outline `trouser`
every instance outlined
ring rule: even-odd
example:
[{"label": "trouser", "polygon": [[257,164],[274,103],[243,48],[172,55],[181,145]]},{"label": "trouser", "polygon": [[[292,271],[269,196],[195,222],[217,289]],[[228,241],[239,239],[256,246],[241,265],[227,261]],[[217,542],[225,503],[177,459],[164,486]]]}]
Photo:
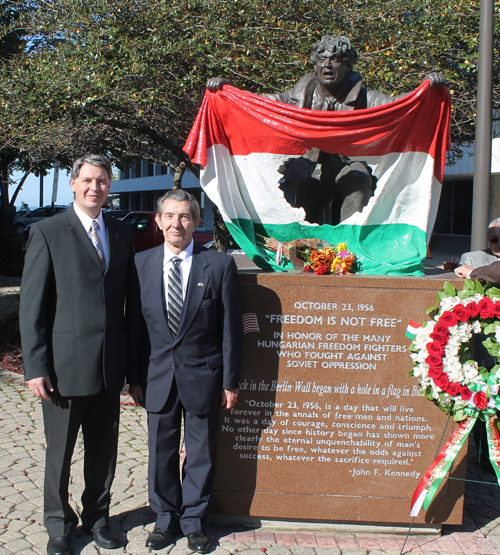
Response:
[{"label": "trouser", "polygon": [[120,404],[119,394],[111,394],[102,389],[98,394],[89,396],[69,397],[54,396],[50,401],[42,401],[46,442],[47,443],[44,491],[44,522],[50,537],[64,536],[69,537],[78,523],[78,517],[68,502],[68,490],[71,460],[78,433],[81,425],[84,442],[84,476],[85,488],[81,498],[83,508],[81,516],[82,524],[90,529],[107,525],[109,518],[110,492],[116,467]]},{"label": "trouser", "polygon": [[[207,415],[194,415],[186,411],[183,407],[174,381],[169,397],[162,411],[158,413],[148,413],[149,445],[149,462],[148,475],[150,507],[157,513],[156,527],[176,533],[181,529],[184,534],[202,531],[213,486],[213,467],[218,417],[218,410]],[[179,454],[181,434],[181,420],[184,414],[184,433],[186,456],[183,468],[182,485],[179,464]]]}]

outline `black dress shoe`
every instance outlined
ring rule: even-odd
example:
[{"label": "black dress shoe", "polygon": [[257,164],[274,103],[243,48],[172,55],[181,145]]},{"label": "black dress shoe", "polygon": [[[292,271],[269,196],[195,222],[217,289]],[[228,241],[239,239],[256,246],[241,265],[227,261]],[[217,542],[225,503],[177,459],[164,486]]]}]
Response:
[{"label": "black dress shoe", "polygon": [[120,540],[113,529],[108,525],[106,526],[100,527],[88,530],[93,536],[94,541],[97,546],[106,549],[117,549],[122,545]]},{"label": "black dress shoe", "polygon": [[187,534],[187,544],[189,549],[193,551],[197,551],[199,553],[207,553],[209,549],[209,541],[207,536],[201,532],[195,532]]},{"label": "black dress shoe", "polygon": [[164,548],[171,543],[174,535],[171,531],[158,528],[155,528],[148,536],[145,546],[148,548],[155,550],[159,550]]},{"label": "black dress shoe", "polygon": [[71,546],[70,537],[54,537],[49,539],[47,546],[47,551],[48,555],[72,555],[73,553]]}]

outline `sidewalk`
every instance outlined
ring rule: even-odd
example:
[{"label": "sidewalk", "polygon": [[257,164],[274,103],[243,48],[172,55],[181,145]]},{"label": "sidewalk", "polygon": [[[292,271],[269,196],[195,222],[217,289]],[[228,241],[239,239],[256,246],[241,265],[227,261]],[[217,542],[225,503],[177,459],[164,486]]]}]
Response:
[{"label": "sidewalk", "polygon": [[[0,555],[45,554],[48,539],[43,523],[44,437],[40,402],[34,398],[20,376],[4,371],[0,376],[0,444],[2,451],[0,462]],[[209,526],[212,554],[227,555],[241,552],[246,555],[398,555],[406,541],[404,535],[378,533],[377,530],[341,531],[327,525],[289,524],[266,521],[257,529],[239,529],[215,525]],[[145,411],[132,405],[128,397],[122,397],[118,462],[111,508],[111,524],[123,539],[125,546],[112,552],[118,554],[138,554],[150,552],[144,545],[148,532],[154,528],[154,516],[148,506],[147,485],[147,428]],[[470,441],[467,478],[476,482],[467,482],[463,524],[459,526],[444,526],[441,535],[422,535],[410,536],[403,553],[500,555],[500,488],[492,474],[480,474],[472,440]],[[80,512],[80,499],[83,488],[83,444],[80,436],[73,459],[70,495],[75,509]],[[5,317],[17,307],[18,281],[0,277],[0,317]],[[96,547],[90,536],[78,527],[72,542],[75,555],[96,555],[100,552],[112,553]],[[189,555],[186,539],[179,537],[176,543],[160,552],[175,555]],[[436,258],[436,270],[440,266]]]}]

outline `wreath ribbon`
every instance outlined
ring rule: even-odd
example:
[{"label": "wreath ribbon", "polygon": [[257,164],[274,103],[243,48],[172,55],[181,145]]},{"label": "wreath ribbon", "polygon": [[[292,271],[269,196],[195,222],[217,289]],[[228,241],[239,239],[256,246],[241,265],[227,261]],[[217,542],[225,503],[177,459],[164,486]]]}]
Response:
[{"label": "wreath ribbon", "polygon": [[490,460],[500,486],[500,435],[495,424],[496,419],[495,414],[497,408],[482,411],[475,409],[473,414],[462,421],[438,455],[427,471],[418,485],[412,497],[410,517],[417,516],[421,508],[427,510],[439,487],[467,438],[481,412],[484,414],[487,434],[487,440]]}]

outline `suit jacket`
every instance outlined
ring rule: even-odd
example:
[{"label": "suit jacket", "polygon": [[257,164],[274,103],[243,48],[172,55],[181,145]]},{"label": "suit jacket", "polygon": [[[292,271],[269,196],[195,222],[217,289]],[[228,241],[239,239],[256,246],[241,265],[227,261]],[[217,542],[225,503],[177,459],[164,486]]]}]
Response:
[{"label": "suit jacket", "polygon": [[201,415],[216,411],[220,403],[221,388],[234,389],[239,387],[240,364],[243,333],[239,286],[236,265],[233,258],[228,255],[206,249],[194,242],[192,263],[178,333],[175,339],[169,329],[163,282],[164,245],[136,254],[136,262],[141,288],[142,310],[149,334],[150,354],[148,363],[144,359],[141,369],[145,391],[146,410],[158,413],[164,407],[172,386],[174,375],[179,396],[184,407],[192,414]]},{"label": "suit jacket", "polygon": [[495,255],[493,253],[488,247],[487,249],[480,251],[474,251],[463,253],[460,259],[460,265],[467,265],[473,268],[477,268],[481,266],[485,266],[495,262],[499,261],[499,258]]},{"label": "suit jacket", "polygon": [[500,262],[497,258],[497,261],[477,268],[472,271],[470,278],[472,279],[477,278],[481,280],[488,281],[495,284],[500,284]]},{"label": "suit jacket", "polygon": [[109,254],[107,269],[103,270],[97,254],[72,206],[67,211],[35,224],[31,228],[21,287],[20,324],[26,380],[49,375],[54,386],[62,396],[96,395],[104,384],[108,392],[119,393],[123,387],[126,373],[137,366],[139,357],[140,306],[138,281],[134,262],[133,231],[130,226],[104,214]]}]

